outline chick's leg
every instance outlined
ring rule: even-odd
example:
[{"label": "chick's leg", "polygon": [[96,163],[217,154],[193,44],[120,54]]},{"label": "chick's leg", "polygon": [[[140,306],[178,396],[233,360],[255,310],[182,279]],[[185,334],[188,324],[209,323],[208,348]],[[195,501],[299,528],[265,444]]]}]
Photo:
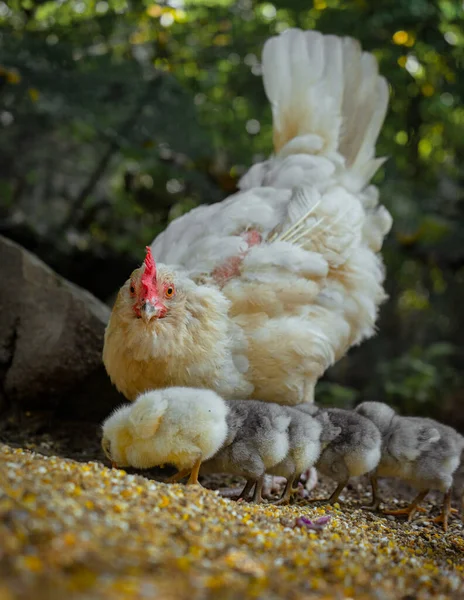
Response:
[{"label": "chick's leg", "polygon": [[193,468],[192,469],[188,480],[187,485],[200,485],[200,484],[198,480],[199,471],[201,466],[202,461],[202,457],[200,456],[194,464]]},{"label": "chick's leg", "polygon": [[349,479],[346,479],[338,484],[336,488],[332,494],[328,499],[318,499],[310,500],[309,503],[319,506],[327,504],[333,504],[337,502],[340,494],[347,485]]},{"label": "chick's leg", "polygon": [[284,492],[280,498],[271,504],[275,504],[277,506],[284,504],[290,504],[293,494],[295,494],[299,491],[298,486],[294,489],[293,485],[295,481],[299,481],[300,477],[297,475],[293,475],[287,479],[287,483],[285,486]]},{"label": "chick's leg", "polygon": [[362,506],[362,508],[368,510],[373,511],[377,511],[382,501],[378,494],[378,479],[373,475],[370,479],[372,491],[372,501],[370,505]]},{"label": "chick's leg", "polygon": [[[291,492],[292,494],[296,494],[300,491],[299,484],[301,476],[301,473],[298,473],[294,476],[292,484],[292,488]],[[295,483],[296,481],[296,487],[293,487],[293,483]]]},{"label": "chick's leg", "polygon": [[237,500],[245,500],[248,498],[249,494],[253,487],[256,483],[256,479],[248,479],[242,491]]},{"label": "chick's leg", "polygon": [[264,482],[264,474],[257,480],[253,497],[253,502],[258,504],[262,503],[262,490]]},{"label": "chick's leg", "polygon": [[186,468],[188,469],[183,469],[178,471],[177,473],[170,477],[165,481],[168,483],[174,483],[179,481],[185,477],[191,472],[191,468]]},{"label": "chick's leg", "polygon": [[451,508],[451,497],[452,491],[448,490],[444,496],[442,514],[434,518],[432,522],[438,523],[442,523],[444,531],[446,532],[448,528],[448,519],[450,514],[454,512],[456,513],[459,512],[455,509]]},{"label": "chick's leg", "polygon": [[338,484],[338,485],[328,500],[327,503],[332,504],[338,501],[340,494],[346,486],[348,482],[348,479],[346,479]]},{"label": "chick's leg", "polygon": [[420,492],[413,501],[410,505],[402,509],[392,510],[385,510],[381,512],[386,515],[403,516],[407,516],[408,521],[412,520],[414,514],[418,511],[422,512],[426,512],[426,510],[418,506],[425,498],[430,490],[427,489]]}]

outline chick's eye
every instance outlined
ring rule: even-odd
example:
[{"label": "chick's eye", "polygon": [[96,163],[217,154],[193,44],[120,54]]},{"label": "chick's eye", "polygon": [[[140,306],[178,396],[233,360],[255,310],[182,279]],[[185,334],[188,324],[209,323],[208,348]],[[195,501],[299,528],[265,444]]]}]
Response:
[{"label": "chick's eye", "polygon": [[175,291],[173,286],[169,286],[165,291],[165,295],[168,299],[169,298],[173,296]]}]

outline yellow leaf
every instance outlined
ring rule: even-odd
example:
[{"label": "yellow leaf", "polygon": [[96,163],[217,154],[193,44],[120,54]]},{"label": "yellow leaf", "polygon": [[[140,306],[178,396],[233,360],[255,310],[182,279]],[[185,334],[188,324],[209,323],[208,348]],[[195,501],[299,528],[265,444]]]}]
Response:
[{"label": "yellow leaf", "polygon": [[162,12],[162,8],[158,5],[154,4],[154,5],[148,7],[146,11],[149,16],[155,18],[161,16]]},{"label": "yellow leaf", "polygon": [[396,132],[395,138],[395,142],[398,144],[403,146],[407,144],[408,140],[408,135],[406,131],[401,131]]},{"label": "yellow leaf", "polygon": [[428,158],[431,153],[433,148],[431,143],[430,140],[426,139],[421,139],[418,145],[419,154],[421,158],[426,159]]},{"label": "yellow leaf", "polygon": [[130,43],[136,45],[138,45],[143,44],[147,42],[149,38],[149,31],[145,29],[146,30],[140,30],[136,31],[131,35],[130,39]]},{"label": "yellow leaf", "polygon": [[429,97],[433,95],[435,91],[435,89],[432,84],[426,83],[421,88],[422,94],[427,97]]},{"label": "yellow leaf", "polygon": [[173,13],[173,15],[175,19],[176,22],[181,23],[185,22],[187,19],[187,15],[185,11],[181,9],[176,9]]},{"label": "yellow leaf", "polygon": [[408,32],[408,38],[405,44],[407,47],[411,47],[415,44],[416,40],[416,38],[414,34],[410,32]]},{"label": "yellow leaf", "polygon": [[6,71],[6,78],[9,83],[13,84],[17,84],[21,81],[21,77],[18,72],[11,71]]},{"label": "yellow leaf", "polygon": [[222,34],[218,34],[214,39],[213,43],[217,46],[225,46],[229,44],[232,38],[228,35]]},{"label": "yellow leaf", "polygon": [[406,31],[402,30],[396,31],[392,38],[393,42],[397,45],[405,45],[407,44],[409,39],[409,35]]},{"label": "yellow leaf", "polygon": [[37,102],[37,101],[39,97],[39,91],[35,88],[30,88],[29,87],[28,92],[30,98],[33,102]]}]

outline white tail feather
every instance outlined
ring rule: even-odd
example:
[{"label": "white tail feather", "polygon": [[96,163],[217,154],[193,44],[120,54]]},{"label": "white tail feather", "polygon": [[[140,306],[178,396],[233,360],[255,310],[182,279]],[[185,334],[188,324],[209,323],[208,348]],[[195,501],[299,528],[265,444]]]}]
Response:
[{"label": "white tail feather", "polygon": [[287,209],[287,218],[280,225],[277,231],[268,238],[268,242],[277,241],[290,241],[293,243],[295,238],[300,239],[301,233],[305,234],[307,231],[307,221],[319,205],[321,201],[321,197],[319,193],[315,188],[306,187],[295,189],[291,200]]},{"label": "white tail feather", "polygon": [[272,108],[274,125],[274,146],[277,153],[287,154],[291,144],[293,153],[321,154],[326,155],[337,152],[343,156],[346,168],[365,184],[382,162],[375,160],[375,144],[386,113],[388,102],[388,86],[384,78],[379,76],[376,60],[370,53],[362,52],[357,40],[332,36],[324,36],[318,32],[290,29],[266,42],[262,56],[264,86]]}]

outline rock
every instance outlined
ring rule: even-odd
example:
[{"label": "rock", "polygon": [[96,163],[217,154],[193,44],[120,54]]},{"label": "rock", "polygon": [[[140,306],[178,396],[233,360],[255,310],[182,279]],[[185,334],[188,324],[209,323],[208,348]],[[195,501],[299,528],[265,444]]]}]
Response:
[{"label": "rock", "polygon": [[18,408],[24,410],[52,410],[57,416],[87,419],[100,419],[123,400],[111,384],[103,366],[101,357],[105,327],[110,313],[108,307],[84,290],[60,277],[36,257],[12,241],[0,236],[0,371],[0,408]]}]

